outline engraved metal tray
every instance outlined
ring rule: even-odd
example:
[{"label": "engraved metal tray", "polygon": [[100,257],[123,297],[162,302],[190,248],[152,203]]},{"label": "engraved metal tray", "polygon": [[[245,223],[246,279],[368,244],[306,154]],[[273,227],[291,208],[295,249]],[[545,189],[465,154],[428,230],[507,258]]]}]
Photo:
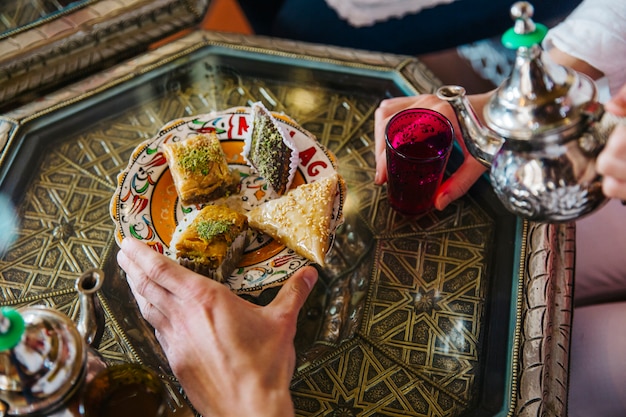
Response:
[{"label": "engraved metal tray", "polygon": [[[116,261],[115,229],[108,210],[119,172],[125,168],[133,149],[171,119],[263,101],[268,108],[288,114],[335,154],[348,187],[344,225],[340,229],[328,263],[300,315],[296,339],[297,365],[291,388],[298,416],[493,416],[566,415],[574,228],[572,224],[549,225],[524,222],[504,210],[483,177],[466,196],[441,212],[434,211],[413,220],[394,213],[386,201],[386,188],[374,185],[374,111],[382,98],[432,92],[440,82],[415,58],[255,37],[198,31],[0,117],[0,193],[14,204],[20,222],[15,239],[0,257],[1,305],[47,304],[75,318],[77,303],[72,281],[85,270],[95,267],[105,270],[106,280],[98,296],[107,324],[98,348],[108,362],[139,361],[160,371],[172,389],[173,411],[191,410],[174,392],[178,388],[150,327],[141,318]],[[278,289],[269,289],[249,300],[264,305]],[[456,149],[449,165],[452,169],[460,163],[461,153]]]}]

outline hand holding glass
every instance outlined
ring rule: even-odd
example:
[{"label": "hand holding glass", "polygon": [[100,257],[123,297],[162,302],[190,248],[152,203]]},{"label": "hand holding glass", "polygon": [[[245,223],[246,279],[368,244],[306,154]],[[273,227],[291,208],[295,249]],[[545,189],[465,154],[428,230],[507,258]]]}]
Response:
[{"label": "hand holding glass", "polygon": [[451,122],[443,115],[433,110],[427,109],[414,108],[404,110],[393,116],[387,125],[385,134],[387,162],[387,190],[389,202],[392,208],[405,215],[418,215],[430,210],[433,206],[435,194],[442,180],[453,143],[454,133]]}]

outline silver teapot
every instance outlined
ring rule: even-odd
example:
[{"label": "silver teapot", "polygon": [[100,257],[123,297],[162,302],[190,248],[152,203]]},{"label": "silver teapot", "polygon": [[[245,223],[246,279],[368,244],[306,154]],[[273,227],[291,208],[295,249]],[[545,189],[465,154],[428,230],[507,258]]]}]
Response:
[{"label": "silver teapot", "polygon": [[81,416],[79,393],[87,381],[106,368],[106,364],[99,354],[91,345],[96,341],[99,330],[96,312],[95,295],[102,285],[104,275],[101,270],[95,269],[84,273],[74,282],[79,295],[80,314],[76,325],[69,317],[54,309],[41,306],[28,307],[17,309],[3,308],[0,312],[0,416],[44,415],[58,417]]},{"label": "silver teapot", "polygon": [[515,20],[514,26],[503,35],[502,40],[506,47],[517,50],[514,67],[509,78],[498,87],[483,110],[484,125],[479,121],[466,96],[463,87],[451,85],[439,87],[436,94],[440,99],[448,101],[456,113],[466,146],[472,155],[490,169],[490,180],[497,195],[508,210],[522,217],[541,222],[561,222],[577,219],[594,211],[607,201],[601,190],[601,176],[596,172],[595,162],[618,118],[604,111],[602,104],[598,102],[596,85],[592,79],[569,68],[555,64],[544,54],[540,45],[547,31],[547,26],[532,22],[533,6],[526,2],[516,2],[511,9],[511,15]]}]

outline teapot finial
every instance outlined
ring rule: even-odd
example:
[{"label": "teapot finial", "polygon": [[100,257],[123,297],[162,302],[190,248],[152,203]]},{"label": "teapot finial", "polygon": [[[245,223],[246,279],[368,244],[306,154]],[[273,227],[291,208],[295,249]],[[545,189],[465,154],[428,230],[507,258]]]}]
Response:
[{"label": "teapot finial", "polygon": [[514,3],[510,10],[510,15],[515,21],[514,26],[505,32],[502,37],[502,43],[507,48],[516,50],[521,47],[530,47],[534,45],[540,44],[547,33],[548,29],[545,25],[534,22],[532,19],[534,12],[534,8],[530,3],[523,1]]},{"label": "teapot finial", "polygon": [[511,16],[515,21],[514,32],[518,34],[525,34],[535,32],[536,26],[532,19],[534,12],[534,7],[530,3],[523,1],[514,4],[512,7],[510,12]]}]

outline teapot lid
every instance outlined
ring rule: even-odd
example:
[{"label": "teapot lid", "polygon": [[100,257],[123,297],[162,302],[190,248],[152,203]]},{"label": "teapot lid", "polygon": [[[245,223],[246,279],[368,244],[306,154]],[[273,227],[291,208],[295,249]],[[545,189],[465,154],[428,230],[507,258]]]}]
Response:
[{"label": "teapot lid", "polygon": [[502,35],[502,42],[506,48],[517,50],[514,67],[510,76],[496,91],[484,109],[485,124],[503,137],[521,140],[527,140],[552,136],[561,137],[578,132],[590,114],[597,111],[597,96],[595,84],[590,78],[569,68],[555,64],[542,52],[541,43],[548,30],[545,25],[533,22],[532,17],[534,9],[530,3],[522,1],[514,4],[511,9],[511,15],[515,20],[515,25]]}]

